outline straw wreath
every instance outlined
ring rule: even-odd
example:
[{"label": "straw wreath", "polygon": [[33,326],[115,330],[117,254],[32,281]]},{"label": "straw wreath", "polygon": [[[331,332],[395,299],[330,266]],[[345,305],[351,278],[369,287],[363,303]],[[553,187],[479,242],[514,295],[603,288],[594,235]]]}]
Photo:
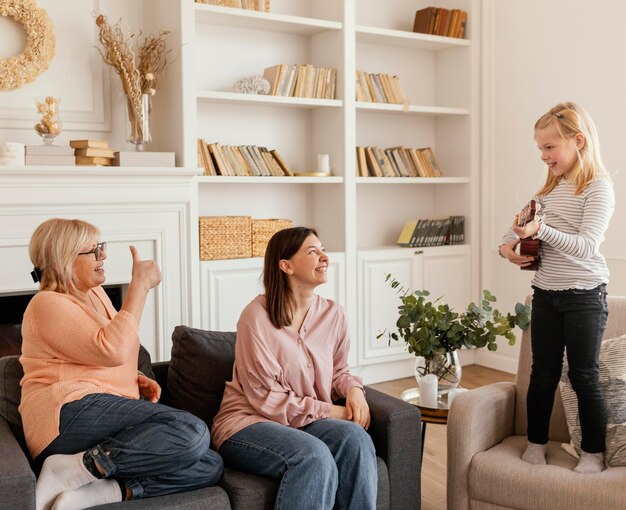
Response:
[{"label": "straw wreath", "polygon": [[53,24],[45,10],[36,4],[36,0],[0,0],[0,15],[12,18],[23,27],[27,35],[26,47],[22,53],[8,59],[0,59],[0,90],[11,90],[19,88],[33,81],[41,74],[48,69],[50,63],[55,54],[55,45],[56,41]]}]

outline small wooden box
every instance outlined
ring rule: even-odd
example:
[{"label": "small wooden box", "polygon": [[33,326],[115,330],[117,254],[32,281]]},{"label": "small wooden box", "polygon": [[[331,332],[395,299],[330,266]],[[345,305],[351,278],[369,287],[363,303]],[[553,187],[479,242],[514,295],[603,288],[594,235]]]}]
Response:
[{"label": "small wooden box", "polygon": [[199,230],[200,260],[210,260],[244,258],[252,256],[251,249],[252,245],[251,234],[251,216],[203,216],[199,218]]},{"label": "small wooden box", "polygon": [[270,239],[276,232],[293,226],[293,221],[288,219],[252,219],[252,257],[264,257],[267,245]]}]

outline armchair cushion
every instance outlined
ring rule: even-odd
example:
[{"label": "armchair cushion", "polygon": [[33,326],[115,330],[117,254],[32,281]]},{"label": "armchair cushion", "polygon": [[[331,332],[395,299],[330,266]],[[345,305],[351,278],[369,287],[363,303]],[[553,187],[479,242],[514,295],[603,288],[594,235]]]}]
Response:
[{"label": "armchair cushion", "polygon": [[[607,466],[626,466],[626,335],[604,340],[601,345],[599,357],[600,373],[600,381],[605,398],[608,415],[608,419],[604,458]],[[560,385],[560,390],[572,445],[579,455],[581,451],[581,431],[578,413],[578,401],[568,376],[568,364],[565,360]]]}]

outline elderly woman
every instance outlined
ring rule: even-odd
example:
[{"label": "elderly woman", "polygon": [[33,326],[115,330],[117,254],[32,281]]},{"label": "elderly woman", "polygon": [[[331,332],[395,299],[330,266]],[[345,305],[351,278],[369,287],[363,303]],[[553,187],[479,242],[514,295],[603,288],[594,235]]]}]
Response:
[{"label": "elderly woman", "polygon": [[[371,421],[361,379],[349,373],[347,359],[349,340],[346,314],[340,305],[315,294],[315,288],[327,281],[328,258],[315,230],[303,226],[278,231],[270,240],[266,251],[263,280],[266,293],[255,298],[243,311],[237,325],[237,337],[232,382],[227,382],[221,407],[213,423],[214,441],[227,466],[280,480],[275,510],[329,510],[333,508],[367,510],[375,508],[377,491],[376,457],[372,440],[365,430]],[[345,398],[345,405],[333,404],[337,398]]]},{"label": "elderly woman", "polygon": [[160,385],[137,371],[139,344],[137,330],[148,292],[160,283],[161,273],[155,262],[142,260],[132,245],[132,277],[121,310],[117,313],[101,286],[105,281],[106,243],[100,242],[97,227],[80,220],[50,219],[36,228],[30,243],[30,258],[35,266],[34,277],[40,280],[39,292],[34,296],[25,312],[22,329],[23,339],[21,362],[23,369],[21,411],[27,445],[33,458],[42,468],[36,484],[36,509],[77,509],[134,498],[151,497],[213,485],[221,478],[223,464],[218,454],[209,449],[210,437],[205,423],[191,414],[156,403],[160,395]]}]

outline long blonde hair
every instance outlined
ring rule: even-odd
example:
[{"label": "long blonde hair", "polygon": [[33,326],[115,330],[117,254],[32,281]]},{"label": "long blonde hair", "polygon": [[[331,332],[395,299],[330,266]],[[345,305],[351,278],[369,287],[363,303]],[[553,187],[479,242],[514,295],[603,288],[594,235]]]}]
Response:
[{"label": "long blonde hair", "polygon": [[[534,127],[535,134],[541,130],[553,125],[563,140],[573,140],[577,134],[582,134],[584,138],[583,146],[577,150],[578,160],[572,172],[572,181],[575,185],[575,195],[580,194],[590,182],[599,177],[604,177],[610,180],[601,158],[599,142],[596,128],[591,118],[583,108],[572,102],[564,102],[556,105],[538,119]],[[537,195],[548,195],[556,186],[562,177],[548,172],[546,181]]]},{"label": "long blonde hair", "polygon": [[29,253],[32,263],[41,273],[39,290],[48,290],[67,294],[75,289],[74,280],[73,265],[79,253],[91,242],[99,237],[99,230],[94,226],[84,221],[76,219],[70,219],[52,218],[39,225],[33,233],[29,246]]}]

